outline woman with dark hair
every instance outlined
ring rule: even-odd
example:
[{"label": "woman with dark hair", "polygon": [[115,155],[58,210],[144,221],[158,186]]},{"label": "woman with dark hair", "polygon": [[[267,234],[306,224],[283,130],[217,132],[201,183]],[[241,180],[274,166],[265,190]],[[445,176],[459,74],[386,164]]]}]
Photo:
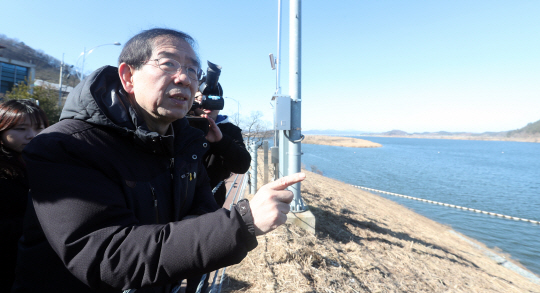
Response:
[{"label": "woman with dark hair", "polygon": [[40,132],[48,125],[48,120],[42,109],[30,100],[11,100],[0,103],[0,272],[0,292],[9,292],[14,281],[14,275],[17,253],[17,243],[22,234],[22,224],[27,202],[28,186],[25,167],[21,154],[24,147]]}]

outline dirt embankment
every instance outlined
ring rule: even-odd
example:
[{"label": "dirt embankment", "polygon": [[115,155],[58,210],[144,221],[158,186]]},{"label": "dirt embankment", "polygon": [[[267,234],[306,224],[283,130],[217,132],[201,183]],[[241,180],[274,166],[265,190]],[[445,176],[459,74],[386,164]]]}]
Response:
[{"label": "dirt embankment", "polygon": [[[305,170],[308,178],[302,183],[301,195],[316,218],[316,234],[312,235],[295,226],[287,224],[266,235],[258,237],[259,245],[239,264],[228,268],[226,272],[227,278],[223,283],[223,292],[505,292],[540,292],[540,284],[536,284],[515,272],[500,265],[484,254],[485,245],[456,233],[450,228],[419,215],[396,203],[352,186]],[[259,174],[263,174],[261,153],[259,155]],[[465,238],[479,245],[482,249],[468,242]],[[259,187],[263,181],[259,178]]]},{"label": "dirt embankment", "polygon": [[316,135],[306,135],[302,143],[305,144],[330,145],[334,146],[349,147],[364,148],[381,147],[381,144],[376,143],[366,140],[356,138],[348,137],[340,137]]}]

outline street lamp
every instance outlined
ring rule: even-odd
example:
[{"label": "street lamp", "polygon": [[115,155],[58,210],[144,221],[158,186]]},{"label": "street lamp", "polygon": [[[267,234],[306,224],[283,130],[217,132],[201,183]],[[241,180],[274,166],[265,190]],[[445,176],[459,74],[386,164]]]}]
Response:
[{"label": "street lamp", "polygon": [[85,46],[84,50],[79,56],[75,64],[78,64],[78,62],[81,56],[83,57],[81,71],[78,77],[82,81],[83,78],[84,80],[84,69],[85,59],[86,55],[87,55],[93,52],[93,50],[99,47],[107,45],[113,45],[118,46],[122,45],[118,42],[114,42],[116,43],[109,43],[96,46],[88,50],[87,51]]},{"label": "street lamp", "polygon": [[236,100],[230,97],[226,97],[224,98],[230,99],[236,102],[237,104],[237,123],[238,125],[240,120],[239,107],[239,102]]},{"label": "street lamp", "polygon": [[[62,106],[62,84],[65,73],[63,73],[64,67],[66,67],[66,71],[67,70],[71,69],[74,66],[72,65],[68,67],[68,66],[64,64],[64,54],[63,52],[62,60],[60,66],[59,86],[59,92],[58,107],[61,108]],[[67,79],[68,77],[69,79],[70,74],[68,70]]]}]

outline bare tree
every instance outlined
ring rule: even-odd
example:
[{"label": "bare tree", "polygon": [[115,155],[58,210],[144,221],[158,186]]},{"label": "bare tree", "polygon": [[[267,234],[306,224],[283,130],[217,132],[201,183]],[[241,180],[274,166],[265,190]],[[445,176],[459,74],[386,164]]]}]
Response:
[{"label": "bare tree", "polygon": [[238,112],[231,115],[228,115],[231,122],[235,125],[239,127],[241,127],[240,122],[241,124],[240,117],[240,116]]},{"label": "bare tree", "polygon": [[264,114],[260,111],[252,111],[249,117],[242,118],[240,122],[240,126],[243,135],[246,140],[246,145],[249,145],[254,142],[259,142],[263,140],[272,136],[272,132],[267,130],[270,123],[261,119]]}]

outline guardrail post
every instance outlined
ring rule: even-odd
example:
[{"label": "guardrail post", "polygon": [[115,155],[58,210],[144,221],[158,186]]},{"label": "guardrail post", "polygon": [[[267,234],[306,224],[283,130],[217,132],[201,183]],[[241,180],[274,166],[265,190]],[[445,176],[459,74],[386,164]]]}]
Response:
[{"label": "guardrail post", "polygon": [[269,167],[268,160],[268,156],[269,144],[267,140],[266,140],[264,141],[263,141],[264,159],[264,171],[263,180],[263,184],[267,184],[268,183]]},{"label": "guardrail post", "polygon": [[257,152],[258,144],[254,142],[250,145],[251,154],[252,162],[251,160],[250,183],[250,194],[255,194],[257,190]]}]

